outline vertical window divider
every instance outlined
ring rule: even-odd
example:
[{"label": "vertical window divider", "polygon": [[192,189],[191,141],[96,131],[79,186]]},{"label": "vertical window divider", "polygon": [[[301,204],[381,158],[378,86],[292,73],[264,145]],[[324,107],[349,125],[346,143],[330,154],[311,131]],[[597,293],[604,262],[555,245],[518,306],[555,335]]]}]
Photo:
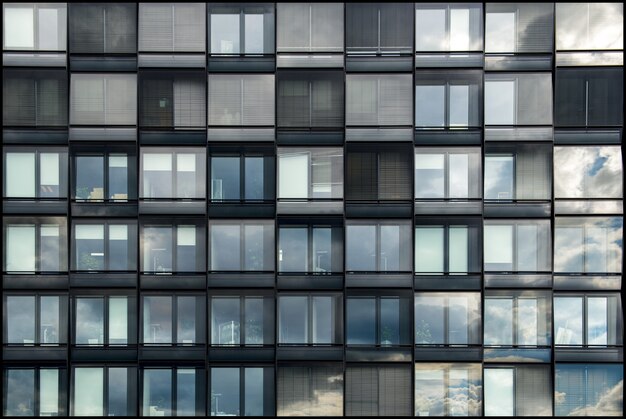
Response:
[{"label": "vertical window divider", "polygon": [[245,370],[243,367],[239,366],[237,368],[239,375],[239,410],[240,408],[239,415],[244,417],[245,413],[245,381],[244,383],[245,377]]},{"label": "vertical window divider", "polygon": [[108,334],[109,326],[109,317],[110,313],[109,308],[109,302],[110,300],[108,295],[102,297],[103,303],[103,346],[108,347],[109,345],[109,338]]},{"label": "vertical window divider", "polygon": [[246,319],[245,306],[246,298],[245,296],[241,296],[240,298],[239,296],[240,322],[239,345],[245,345],[245,325]]},{"label": "vertical window divider", "polygon": [[307,252],[306,252],[308,260],[307,265],[308,272],[314,272],[314,258],[315,256],[313,250],[313,233],[314,227],[310,223],[307,227]]}]

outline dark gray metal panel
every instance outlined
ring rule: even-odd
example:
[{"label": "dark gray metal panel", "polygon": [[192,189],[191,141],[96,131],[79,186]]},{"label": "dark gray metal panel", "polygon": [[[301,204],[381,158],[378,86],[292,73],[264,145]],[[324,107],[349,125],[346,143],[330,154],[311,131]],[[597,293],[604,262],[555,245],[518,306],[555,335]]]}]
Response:
[{"label": "dark gray metal panel", "polygon": [[157,215],[166,214],[197,215],[202,215],[206,213],[206,201],[151,201],[139,200],[139,214],[153,214]]},{"label": "dark gray metal panel", "polygon": [[380,287],[385,288],[393,287],[398,288],[413,288],[413,274],[394,274],[374,273],[372,274],[346,274],[346,287],[355,287],[376,288]]},{"label": "dark gray metal panel", "polygon": [[343,201],[298,201],[280,200],[277,204],[277,213],[281,215],[339,215],[343,214]]},{"label": "dark gray metal panel", "polygon": [[273,288],[275,283],[275,277],[273,273],[261,273],[247,272],[245,273],[233,272],[231,273],[209,273],[207,281],[210,288]]},{"label": "dark gray metal panel", "polygon": [[73,287],[88,287],[101,288],[124,287],[134,288],[137,287],[138,281],[138,275],[135,273],[119,273],[95,272],[93,273],[70,273],[70,285]]},{"label": "dark gray metal panel", "polygon": [[501,127],[490,127],[485,129],[484,134],[484,139],[486,142],[491,141],[552,141],[554,136],[553,127],[510,127],[505,128]]},{"label": "dark gray metal panel", "polygon": [[482,361],[482,347],[415,347],[414,352],[415,361],[434,361],[457,362],[478,362]]},{"label": "dark gray metal panel", "polygon": [[245,127],[243,128],[208,128],[207,135],[208,142],[235,142],[239,141],[246,142],[274,142],[276,134],[274,128],[267,128]]},{"label": "dark gray metal panel", "polygon": [[141,67],[164,68],[205,68],[205,54],[150,54],[142,53],[138,55],[138,66]]},{"label": "dark gray metal panel", "polygon": [[483,204],[481,200],[471,201],[466,201],[460,200],[458,201],[415,201],[414,207],[415,207],[415,215],[482,215]]},{"label": "dark gray metal panel", "polygon": [[42,346],[36,347],[14,346],[5,346],[3,349],[3,361],[66,361],[68,351],[66,346]]},{"label": "dark gray metal panel", "polygon": [[273,72],[275,69],[275,56],[251,57],[240,57],[208,56],[208,71],[213,72]]},{"label": "dark gray metal panel", "polygon": [[206,347],[202,345],[184,347],[182,346],[169,346],[157,347],[141,346],[140,344],[138,352],[138,357],[140,361],[149,360],[147,361],[154,360],[164,361],[168,360],[177,361],[200,361],[205,359],[206,355]]},{"label": "dark gray metal panel", "polygon": [[278,145],[343,145],[344,141],[344,132],[336,131],[288,131],[282,130],[277,132],[276,137],[276,141]]},{"label": "dark gray metal panel", "polygon": [[414,280],[414,286],[416,290],[481,290],[482,287],[481,274],[473,275],[469,275],[442,275],[438,276],[434,275],[415,275]]},{"label": "dark gray metal panel", "polygon": [[414,134],[414,141],[416,145],[432,145],[436,146],[447,145],[478,145],[482,144],[482,130],[476,129],[470,130],[416,130]]},{"label": "dark gray metal panel", "polygon": [[121,56],[117,57],[109,56],[70,56],[70,67],[71,71],[101,71],[105,72],[126,71],[137,71],[138,61],[136,56]]},{"label": "dark gray metal panel", "polygon": [[318,290],[323,289],[343,289],[343,275],[283,275],[279,274],[277,278],[277,287],[280,289],[290,290],[297,289],[297,290],[304,289]]},{"label": "dark gray metal panel", "polygon": [[54,274],[50,275],[40,274],[7,274],[3,276],[3,289],[26,289],[30,290],[45,289],[68,289],[69,281],[67,274]]},{"label": "dark gray metal panel", "polygon": [[296,54],[284,53],[279,53],[277,56],[277,68],[344,68],[344,57],[343,53],[300,53]]},{"label": "dark gray metal panel", "polygon": [[411,348],[390,348],[380,347],[364,348],[346,347],[346,362],[411,362],[412,359]]},{"label": "dark gray metal panel", "polygon": [[532,70],[543,71],[548,71],[552,70],[552,55],[505,55],[501,56],[497,55],[487,55],[485,58],[485,71],[527,71]]},{"label": "dark gray metal panel", "polygon": [[274,362],[275,354],[274,346],[268,348],[242,347],[229,347],[227,348],[209,347],[209,361],[244,362]]},{"label": "dark gray metal panel", "polygon": [[549,274],[486,274],[484,275],[485,287],[494,288],[548,288],[552,286],[552,275],[548,273]]},{"label": "dark gray metal panel", "polygon": [[166,131],[140,131],[139,140],[142,145],[205,145],[207,141],[207,135],[205,130],[179,130],[177,131],[170,130]]},{"label": "dark gray metal panel", "polygon": [[46,214],[44,215],[53,214],[63,215],[67,214],[67,200],[65,199],[55,201],[41,200],[17,200],[13,199],[9,200],[3,200],[3,212],[5,215],[14,214]]},{"label": "dark gray metal panel", "polygon": [[114,348],[106,347],[108,348],[100,347],[73,347],[70,351],[70,357],[72,361],[91,362],[133,362],[137,360],[137,346],[132,347]]},{"label": "dark gray metal panel", "polygon": [[393,218],[410,218],[413,214],[413,203],[397,202],[387,202],[378,204],[374,203],[363,203],[347,202],[345,207],[346,217],[362,218],[384,218],[388,217]]},{"label": "dark gray metal panel", "polygon": [[622,129],[555,129],[554,134],[554,140],[555,144],[621,144],[622,136]]},{"label": "dark gray metal panel", "polygon": [[76,202],[72,202],[71,207],[71,212],[72,216],[115,217],[136,217],[138,213],[138,205],[136,201],[132,202],[114,202],[108,203]]},{"label": "dark gray metal panel", "polygon": [[230,218],[236,217],[239,218],[249,218],[264,217],[273,218],[275,213],[275,206],[273,202],[267,203],[225,203],[217,202],[215,203],[209,202],[208,209],[209,217],[221,218],[219,217]]},{"label": "dark gray metal panel", "polygon": [[413,57],[409,56],[400,56],[384,57],[372,55],[373,56],[354,56],[348,55],[346,58],[346,71],[351,72],[411,72],[413,69]]},{"label": "dark gray metal panel", "polygon": [[607,348],[591,348],[587,347],[583,348],[566,348],[557,346],[555,349],[555,362],[623,362],[623,348],[619,347]]},{"label": "dark gray metal panel", "polygon": [[148,275],[142,274],[140,277],[140,288],[145,289],[206,289],[206,277],[203,275]]},{"label": "dark gray metal panel", "polygon": [[514,363],[519,362],[530,363],[537,362],[546,363],[551,361],[551,348],[484,348],[484,362],[501,362]]},{"label": "dark gray metal panel", "polygon": [[413,141],[412,128],[386,128],[346,128],[345,140],[348,141],[386,142],[407,141]]},{"label": "dark gray metal panel", "polygon": [[22,145],[31,144],[51,144],[68,145],[68,130],[66,129],[49,130],[43,129],[3,129],[3,142],[6,144],[18,144]]},{"label": "dark gray metal panel", "polygon": [[560,274],[554,273],[554,284],[553,286],[555,290],[612,290],[617,291],[621,290],[622,284],[622,279],[621,275],[578,275],[574,274],[570,275],[566,274]]},{"label": "dark gray metal panel", "polygon": [[51,53],[29,52],[3,52],[3,66],[30,67],[66,67],[67,61],[67,57],[66,53]]},{"label": "dark gray metal panel", "polygon": [[137,132],[136,128],[119,128],[115,127],[95,128],[72,127],[69,131],[69,137],[70,141],[83,141],[114,142],[118,141],[137,142]]},{"label": "dark gray metal panel", "polygon": [[279,347],[277,349],[277,360],[282,361],[300,360],[301,361],[339,361],[343,360],[343,347]]},{"label": "dark gray metal panel", "polygon": [[551,203],[535,202],[489,202],[485,201],[484,206],[484,213],[485,217],[503,218],[532,217],[550,217],[551,213]]}]

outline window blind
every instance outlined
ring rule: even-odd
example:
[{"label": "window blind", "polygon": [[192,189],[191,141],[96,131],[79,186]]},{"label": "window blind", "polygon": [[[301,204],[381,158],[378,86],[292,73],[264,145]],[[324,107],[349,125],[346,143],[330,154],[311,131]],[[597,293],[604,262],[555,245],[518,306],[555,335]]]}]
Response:
[{"label": "window blind", "polygon": [[136,74],[72,74],[71,83],[70,114],[71,124],[80,125],[136,125]]},{"label": "window blind", "polygon": [[332,52],[343,52],[344,24],[344,13],[343,4],[333,3],[277,3],[277,10],[277,40],[278,52],[306,51],[313,52],[319,51]]},{"label": "window blind", "polygon": [[516,158],[515,162],[516,174],[516,199],[550,199],[551,195],[551,147],[546,147],[539,145],[520,145],[516,147]]},{"label": "window blind", "polygon": [[132,3],[117,3],[113,4],[93,3],[77,3],[70,6],[70,53],[136,53],[137,21],[137,6]]},{"label": "window blind", "polygon": [[359,126],[368,125],[412,125],[412,93],[411,89],[412,79],[410,74],[396,75],[349,75],[346,78],[347,101],[346,106],[346,124]]},{"label": "window blind", "polygon": [[408,3],[347,3],[346,8],[346,49],[357,52],[361,51],[402,52],[410,52],[413,47],[413,18],[414,14],[413,5]]},{"label": "window blind", "polygon": [[278,91],[277,95],[278,99],[277,109],[279,127],[290,128],[339,128],[343,126],[344,103],[343,86],[343,73],[336,71],[303,72],[297,71],[285,71],[277,74]]},{"label": "window blind", "polygon": [[411,177],[412,173],[411,166],[411,153],[403,150],[389,150],[385,151],[381,151],[379,157],[379,190],[378,199],[385,200],[406,200],[411,198],[412,194]]},{"label": "window blind", "polygon": [[399,366],[391,367],[348,367],[346,371],[346,414],[350,416],[407,416],[411,414],[411,374],[410,367]]},{"label": "window blind", "polygon": [[65,51],[66,47],[67,5],[63,3],[12,3],[3,4],[4,28],[3,45],[6,50]]},{"label": "window blind", "polygon": [[552,389],[549,366],[524,366],[516,368],[515,381],[515,416],[552,416]]},{"label": "window blind", "polygon": [[490,125],[552,125],[552,82],[550,73],[498,74],[490,73],[485,75],[485,124]]},{"label": "window blind", "polygon": [[[506,52],[529,53],[548,53],[552,51],[553,43],[553,5],[548,3],[541,4],[531,3],[486,3],[486,15],[487,21],[492,20],[496,20],[502,18],[497,14],[510,13],[514,14],[514,26],[509,29],[514,32],[514,44],[513,51],[501,51],[490,48],[490,38],[498,35],[495,33],[486,32],[486,52]],[[493,45],[495,45],[497,40],[491,39]]]},{"label": "window blind", "polygon": [[139,50],[147,52],[205,52],[206,16],[205,3],[139,3]]},{"label": "window blind", "polygon": [[171,73],[156,72],[149,74],[145,74],[141,82],[141,88],[142,92],[140,122],[142,126],[151,127],[198,128],[202,128],[206,125],[205,80],[201,73]]},{"label": "window blind", "polygon": [[346,195],[346,199],[351,200],[376,200],[378,195],[377,156],[376,152],[358,151],[348,153],[347,164]]},{"label": "window blind", "polygon": [[208,79],[209,91],[209,125],[248,126],[269,126],[274,125],[274,75],[223,75],[211,74]]},{"label": "window blind", "polygon": [[5,69],[3,73],[3,125],[30,126],[61,126],[67,124],[67,89],[66,72],[62,70],[25,70]]},{"label": "window blind", "polygon": [[557,50],[623,49],[623,3],[615,3],[556,3],[556,42]]}]

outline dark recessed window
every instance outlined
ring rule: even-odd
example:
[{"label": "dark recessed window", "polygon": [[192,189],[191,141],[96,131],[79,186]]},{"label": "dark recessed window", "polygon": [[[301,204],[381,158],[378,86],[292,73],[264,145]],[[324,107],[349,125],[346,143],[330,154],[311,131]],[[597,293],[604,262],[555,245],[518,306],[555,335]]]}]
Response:
[{"label": "dark recessed window", "polygon": [[211,416],[274,416],[274,370],[270,367],[212,367],[210,374],[211,383],[210,392],[211,399],[210,404]]},{"label": "dark recessed window", "polygon": [[168,220],[152,220],[144,222],[141,228],[140,242],[142,247],[142,256],[141,271],[147,273],[186,273],[203,272],[205,268],[205,246],[204,246],[206,227],[203,221],[191,219],[181,219],[173,223]]},{"label": "dark recessed window", "polygon": [[212,203],[225,202],[259,202],[273,200],[275,195],[274,166],[275,158],[266,151],[260,149],[257,151],[251,148],[242,152],[238,150],[230,152],[216,148],[212,152],[210,159],[211,183],[211,199]]},{"label": "dark recessed window", "polygon": [[342,300],[339,294],[311,294],[289,295],[282,294],[278,298],[278,327],[279,331],[278,344],[283,345],[303,345],[324,346],[341,344],[343,340]]},{"label": "dark recessed window", "polygon": [[411,340],[410,333],[410,298],[394,295],[386,296],[349,296],[346,300],[346,345],[369,346],[396,347],[410,344]]},{"label": "dark recessed window", "polygon": [[413,27],[414,5],[407,3],[346,3],[346,51],[351,54],[368,54],[377,53],[381,54],[392,53],[411,53],[413,49]]},{"label": "dark recessed window", "polygon": [[257,3],[247,5],[225,4],[210,4],[208,8],[209,18],[209,28],[210,50],[211,55],[246,55],[273,54],[275,50],[274,43],[274,4]]},{"label": "dark recessed window", "polygon": [[257,346],[270,345],[274,344],[273,327],[274,299],[261,296],[212,296],[210,300],[211,308],[211,346]]},{"label": "dark recessed window", "polygon": [[363,221],[346,221],[346,270],[358,272],[411,272],[411,222],[407,220],[365,220]]},{"label": "dark recessed window", "polygon": [[26,346],[56,346],[67,343],[67,296],[50,294],[11,294],[5,296],[4,302],[5,310],[5,320],[4,324],[5,334],[4,343],[9,345]]},{"label": "dark recessed window", "polygon": [[124,148],[103,151],[91,149],[76,149],[73,158],[74,164],[73,171],[75,175],[73,197],[78,202],[125,202],[136,199],[136,157],[135,152]]},{"label": "dark recessed window", "polygon": [[278,272],[328,274],[343,271],[343,230],[340,225],[329,223],[293,224],[286,221],[281,223],[278,234]]},{"label": "dark recessed window", "polygon": [[205,376],[206,372],[203,368],[191,367],[147,367],[142,369],[142,381],[141,386],[143,390],[140,416],[204,416],[204,408]]},{"label": "dark recessed window", "polygon": [[9,416],[66,416],[65,404],[67,372],[64,368],[48,367],[41,367],[19,368],[12,367],[3,369],[4,385],[4,415]]},{"label": "dark recessed window", "polygon": [[136,317],[135,319],[136,305],[135,298],[122,295],[98,296],[75,296],[73,309],[74,315],[73,344],[83,346],[125,346],[136,343],[135,331]]},{"label": "dark recessed window", "polygon": [[213,220],[209,222],[210,246],[210,271],[254,271],[258,272],[273,271],[275,263],[274,258],[274,220]]},{"label": "dark recessed window", "polygon": [[77,3],[70,6],[70,53],[100,54],[119,54],[136,52],[137,32],[137,5],[132,3],[98,4]]},{"label": "dark recessed window", "polygon": [[414,329],[416,345],[481,345],[481,299],[479,293],[415,293],[415,322]]},{"label": "dark recessed window", "polygon": [[67,125],[67,102],[68,98],[67,79],[67,74],[66,70],[46,69],[3,69],[3,125],[8,126],[53,127]]},{"label": "dark recessed window", "polygon": [[141,344],[148,346],[170,345],[187,346],[205,344],[205,325],[204,314],[206,310],[205,296],[179,294],[178,295],[143,295],[141,308],[142,320]]},{"label": "dark recessed window", "polygon": [[139,35],[139,52],[204,52],[206,44],[206,11],[204,3],[139,3],[138,31]]},{"label": "dark recessed window", "polygon": [[4,198],[50,199],[67,197],[67,152],[65,148],[58,148],[6,147],[4,153]]}]

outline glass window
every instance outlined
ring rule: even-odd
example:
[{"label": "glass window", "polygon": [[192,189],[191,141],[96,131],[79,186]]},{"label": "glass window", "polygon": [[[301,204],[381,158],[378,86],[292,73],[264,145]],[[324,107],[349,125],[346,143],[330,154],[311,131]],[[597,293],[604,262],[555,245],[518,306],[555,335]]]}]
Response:
[{"label": "glass window", "polygon": [[555,79],[556,86],[555,91],[555,125],[563,126],[590,127],[621,126],[623,122],[623,67],[617,68],[560,68],[556,70]]},{"label": "glass window", "polygon": [[283,224],[279,227],[278,272],[313,272],[317,274],[328,274],[341,271],[343,262],[342,235],[342,230],[340,226],[332,225],[291,225]]},{"label": "glass window", "polygon": [[415,363],[415,416],[480,416],[481,412],[482,392],[482,368],[480,364],[447,363]]},{"label": "glass window", "polygon": [[344,75],[342,71],[304,71],[281,71],[276,74],[277,86],[277,123],[279,128],[319,129],[317,128],[344,129]]},{"label": "glass window", "polygon": [[475,127],[481,125],[482,111],[482,73],[474,71],[450,71],[444,72],[420,71],[416,73],[415,102],[415,127],[420,128],[440,128],[444,127],[453,129]]},{"label": "glass window", "polygon": [[67,182],[67,151],[60,149],[50,148],[35,150],[34,149],[6,149],[4,156],[5,160],[4,179],[4,198],[40,198],[44,199],[57,198],[63,198],[67,196],[66,186]]},{"label": "glass window", "polygon": [[279,366],[277,374],[277,416],[341,416],[343,412],[343,369],[339,366],[323,366],[297,367]]},{"label": "glass window", "polygon": [[153,148],[148,151],[142,149],[141,158],[141,198],[172,199],[205,199],[205,150],[197,148],[178,149],[174,152],[169,149]]},{"label": "glass window", "polygon": [[480,321],[481,322],[480,295],[476,293],[417,293],[415,297],[415,345],[479,345],[481,341]]},{"label": "glass window", "polygon": [[274,7],[266,4],[247,5],[243,6],[228,4],[211,4],[209,8],[209,15],[211,54],[215,55],[230,54],[274,54]]},{"label": "glass window", "polygon": [[74,367],[73,376],[72,416],[131,416],[134,411],[133,401],[134,383],[136,379],[136,368],[132,367]]},{"label": "glass window", "polygon": [[484,346],[510,346],[514,345],[527,346],[546,346],[551,343],[550,328],[551,310],[549,297],[544,292],[521,292],[516,294],[494,293],[485,297],[484,332]]},{"label": "glass window", "polygon": [[118,126],[123,125],[132,126],[136,125],[137,89],[137,76],[133,74],[82,74],[72,73],[71,78],[70,91],[70,125],[111,125]]},{"label": "glass window", "polygon": [[5,323],[5,344],[22,345],[50,345],[55,346],[66,343],[67,336],[64,317],[67,309],[67,297],[56,295],[9,295],[5,297],[6,312]]},{"label": "glass window", "polygon": [[143,246],[142,272],[155,273],[190,272],[201,272],[205,270],[204,249],[204,226],[200,221],[190,220],[179,220],[181,224],[171,225],[155,225],[151,223],[143,225],[141,231],[141,245]]},{"label": "glass window", "polygon": [[63,396],[64,388],[63,384],[66,377],[65,370],[56,368],[5,368],[4,373],[4,406],[3,413],[7,416],[62,416],[66,415],[64,407]]},{"label": "glass window", "polygon": [[204,298],[200,296],[188,295],[166,296],[143,296],[143,333],[142,344],[148,344],[169,345],[173,344],[182,345],[196,345],[204,343],[204,335],[203,331],[204,323],[200,314],[204,311]]},{"label": "glass window", "polygon": [[484,369],[484,416],[552,416],[552,385],[549,365],[537,365],[533,366],[525,365],[524,366],[495,368],[489,367]]},{"label": "glass window", "polygon": [[348,345],[389,346],[397,346],[410,344],[409,324],[410,300],[406,298],[397,296],[363,297],[352,296],[347,298],[346,303],[347,328],[346,337]]},{"label": "glass window", "polygon": [[554,271],[568,273],[620,273],[622,264],[622,233],[623,221],[621,217],[581,217],[573,218],[557,217],[555,221],[555,247],[554,252],[555,256]]},{"label": "glass window", "polygon": [[381,366],[371,366],[360,364],[348,366],[346,370],[346,416],[408,416],[411,412],[411,370],[409,365]]},{"label": "glass window", "polygon": [[623,416],[623,364],[556,364],[555,371],[555,415],[560,416]]},{"label": "glass window", "polygon": [[229,221],[209,221],[210,247],[210,271],[274,271],[274,225],[273,221],[260,220],[235,222]]},{"label": "glass window", "polygon": [[4,218],[4,272],[62,272],[67,271],[66,258],[66,252],[67,248],[65,230],[66,219],[60,217],[46,218],[8,218]]},{"label": "glass window", "polygon": [[136,225],[132,223],[125,224],[104,222],[104,224],[86,224],[74,223],[73,243],[74,257],[72,266],[74,270],[81,271],[128,271],[136,269],[136,255],[134,251],[136,247]]},{"label": "glass window", "polygon": [[560,147],[556,146],[554,150],[554,185],[556,198],[622,198],[622,175],[623,169],[621,148],[617,146],[592,146]]},{"label": "glass window", "polygon": [[273,369],[268,367],[213,367],[211,371],[211,416],[256,416],[273,415],[273,408],[269,399],[273,399],[273,384],[274,376]]},{"label": "glass window", "polygon": [[73,5],[70,9],[70,23],[69,27],[70,33],[70,53],[136,53],[137,33],[137,8],[135,4],[121,4],[81,4]]},{"label": "glass window", "polygon": [[77,345],[87,345],[91,346],[98,345],[127,345],[129,343],[129,320],[134,321],[129,315],[129,311],[133,309],[134,303],[129,301],[129,297],[125,296],[117,296],[101,297],[96,296],[92,297],[76,297],[74,312],[75,320],[74,343]]},{"label": "glass window", "polygon": [[220,155],[216,153],[211,156],[211,202],[244,201],[262,201],[274,198],[274,185],[273,178],[274,160],[273,156],[248,154],[240,155]]},{"label": "glass window", "polygon": [[553,25],[554,13],[552,4],[512,3],[487,3],[486,8],[485,35],[485,52],[490,53],[550,53],[553,48]]},{"label": "glass window", "polygon": [[351,271],[382,272],[388,272],[411,271],[411,258],[411,232],[409,221],[372,221],[356,222],[352,221],[346,225],[346,270]]},{"label": "glass window", "polygon": [[410,89],[412,81],[410,74],[383,74],[379,75],[365,74],[347,74],[346,79],[346,125],[359,127],[366,126],[406,126],[411,125],[411,105],[412,99]]},{"label": "glass window", "polygon": [[552,125],[552,82],[550,73],[534,73],[514,74],[486,73],[485,78],[484,117],[485,125]]},{"label": "glass window", "polygon": [[394,54],[403,53],[410,53],[413,49],[413,5],[406,3],[346,3],[346,49],[349,54],[370,53],[374,52]]},{"label": "glass window", "polygon": [[609,345],[620,345],[622,341],[620,316],[621,300],[619,295],[559,295],[554,297],[555,346],[584,346],[605,347]]},{"label": "glass window", "polygon": [[457,199],[480,198],[481,192],[479,187],[481,174],[480,150],[471,148],[420,148],[415,149],[415,199]]},{"label": "glass window", "polygon": [[327,148],[306,149],[302,148],[278,148],[278,199],[341,199],[343,195],[343,153],[341,149]]},{"label": "glass window", "polygon": [[200,391],[202,387],[204,371],[198,368],[147,368],[143,369],[143,389],[142,416],[199,416],[204,414],[204,410],[201,406],[196,395],[196,391]]},{"label": "glass window", "polygon": [[623,49],[623,3],[556,3],[556,50],[602,50]]},{"label": "glass window", "polygon": [[416,7],[415,23],[416,33],[416,51],[420,52],[467,51],[482,51],[482,4],[427,4],[418,3]]},{"label": "glass window", "polygon": [[8,126],[51,127],[67,127],[68,101],[67,74],[66,69],[48,69],[4,68],[3,73],[3,125]]},{"label": "glass window", "polygon": [[271,330],[266,327],[268,323],[265,312],[272,308],[272,300],[258,296],[233,297],[223,296],[213,296],[211,300],[211,344],[215,346],[232,345],[263,345],[273,341]]},{"label": "glass window", "polygon": [[344,46],[344,8],[342,4],[298,3],[277,3],[277,51],[282,52],[343,52]]},{"label": "glass window", "polygon": [[67,4],[47,4],[43,3],[29,4],[17,4],[3,4],[4,25],[4,50],[66,51],[66,36]]},{"label": "glass window", "polygon": [[485,185],[484,195],[486,200],[549,200],[551,196],[552,158],[552,149],[551,145],[527,144],[522,144],[513,145],[505,144],[489,144],[485,150]]},{"label": "glass window", "polygon": [[278,344],[297,345],[332,345],[341,343],[341,327],[342,321],[340,297],[335,295],[315,295],[306,296],[284,295],[278,297],[279,319],[278,325],[279,329]]},{"label": "glass window", "polygon": [[550,220],[528,220],[522,221],[504,220],[500,221],[491,220],[485,221],[484,230],[484,271],[542,272],[551,271],[550,232]]}]

